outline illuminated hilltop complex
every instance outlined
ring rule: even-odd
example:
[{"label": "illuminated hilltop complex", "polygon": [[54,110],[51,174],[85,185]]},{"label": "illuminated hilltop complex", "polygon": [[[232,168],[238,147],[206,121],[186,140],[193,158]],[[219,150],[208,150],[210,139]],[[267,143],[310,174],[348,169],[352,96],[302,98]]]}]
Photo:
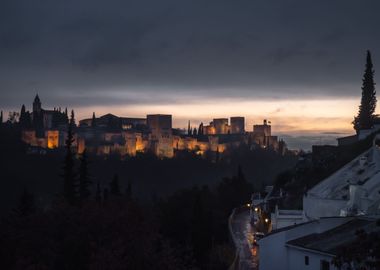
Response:
[{"label": "illuminated hilltop complex", "polygon": [[[214,119],[209,125],[200,124],[198,128],[193,128],[189,125],[187,130],[172,128],[172,115],[152,114],[144,118],[134,118],[120,117],[110,114],[96,118],[94,113],[92,118],[81,120],[74,130],[74,146],[77,153],[82,154],[85,148],[87,152],[99,155],[117,154],[123,156],[135,156],[137,152],[151,152],[160,157],[172,158],[176,151],[185,150],[195,151],[198,155],[205,155],[209,153],[227,153],[242,144],[246,144],[255,147],[268,148],[283,153],[287,150],[285,143],[276,136],[271,136],[271,126],[265,119],[262,125],[254,125],[251,132],[245,131],[245,117],[231,117],[229,123],[227,118]],[[61,113],[61,109],[47,110],[42,109],[38,94],[33,101],[33,112],[26,112],[23,106],[20,118],[22,125],[22,140],[33,149],[52,149],[63,147],[67,136],[68,118],[67,110]]]}]

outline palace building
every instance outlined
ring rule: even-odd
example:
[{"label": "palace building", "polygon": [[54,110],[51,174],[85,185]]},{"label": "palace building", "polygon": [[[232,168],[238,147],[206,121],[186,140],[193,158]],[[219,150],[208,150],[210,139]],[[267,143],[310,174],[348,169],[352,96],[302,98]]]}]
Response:
[{"label": "palace building", "polygon": [[[252,132],[245,131],[245,117],[238,117],[224,118],[213,119],[211,124],[204,126],[202,122],[198,129],[190,127],[190,123],[187,131],[172,128],[172,115],[150,114],[145,118],[120,117],[112,114],[106,114],[97,118],[94,112],[92,118],[80,120],[79,125],[74,127],[74,141],[73,146],[79,155],[85,150],[90,153],[98,155],[107,155],[134,156],[139,152],[150,152],[161,158],[172,158],[177,151],[193,151],[200,155],[220,153],[225,154],[243,144],[248,144],[253,147],[269,148],[284,153],[286,146],[283,141],[278,141],[277,136],[272,136],[271,127],[267,120],[264,120],[263,125],[254,125]],[[21,111],[20,121],[22,128],[22,140],[33,148],[56,149],[64,146],[66,137],[69,120],[66,108],[63,113],[60,109],[46,110],[42,108],[42,104],[37,94],[32,105],[33,112],[26,111],[24,105]]]}]

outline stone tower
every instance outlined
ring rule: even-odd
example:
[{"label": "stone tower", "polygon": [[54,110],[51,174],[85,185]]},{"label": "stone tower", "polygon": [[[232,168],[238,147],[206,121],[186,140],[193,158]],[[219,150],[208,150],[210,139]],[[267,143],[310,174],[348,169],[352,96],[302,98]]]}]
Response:
[{"label": "stone tower", "polygon": [[39,98],[38,94],[37,94],[34,100],[33,105],[33,112],[36,113],[40,113],[41,111],[41,102]]}]

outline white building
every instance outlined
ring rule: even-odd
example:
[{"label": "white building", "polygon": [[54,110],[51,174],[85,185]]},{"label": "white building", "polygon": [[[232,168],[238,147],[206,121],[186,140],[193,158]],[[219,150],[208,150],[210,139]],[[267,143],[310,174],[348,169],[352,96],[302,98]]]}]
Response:
[{"label": "white building", "polygon": [[380,227],[376,225],[376,218],[358,217],[331,217],[307,222],[302,224],[296,225],[273,231],[259,241],[260,252],[259,270],[266,270],[331,270],[336,269],[331,262],[341,248],[354,241],[356,237],[355,232],[359,229],[363,229],[368,232],[373,231],[380,231]]},{"label": "white building", "polygon": [[271,214],[271,220],[272,230],[275,230],[294,225],[306,222],[307,220],[303,210],[288,210],[278,209],[278,207],[276,204],[275,212]]},{"label": "white building", "polygon": [[303,206],[306,216],[311,219],[322,217],[335,216],[360,215],[376,214],[379,212],[380,198],[380,149],[376,144],[370,149],[347,164],[342,168],[318,184],[307,192],[303,199]]}]

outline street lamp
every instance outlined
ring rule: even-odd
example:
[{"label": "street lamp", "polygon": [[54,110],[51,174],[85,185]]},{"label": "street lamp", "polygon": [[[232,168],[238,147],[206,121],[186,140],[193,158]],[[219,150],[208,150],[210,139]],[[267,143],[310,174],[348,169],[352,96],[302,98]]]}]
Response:
[{"label": "street lamp", "polygon": [[256,206],[254,209],[255,212],[258,212],[258,208]]},{"label": "street lamp", "polygon": [[269,221],[269,219],[267,218],[265,218],[265,222],[268,223]]}]

